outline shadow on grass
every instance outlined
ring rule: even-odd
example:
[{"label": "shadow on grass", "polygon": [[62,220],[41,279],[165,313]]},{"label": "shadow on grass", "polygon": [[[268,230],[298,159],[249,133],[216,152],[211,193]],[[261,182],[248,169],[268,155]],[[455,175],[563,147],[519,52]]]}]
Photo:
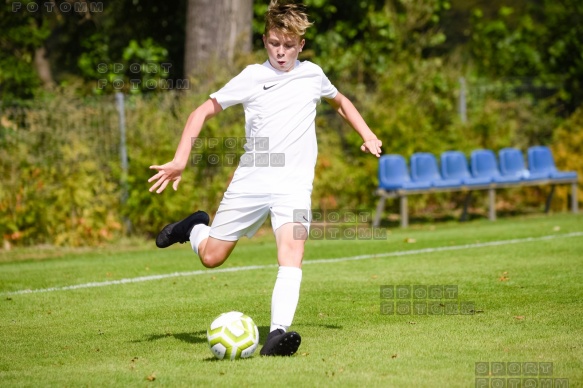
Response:
[{"label": "shadow on grass", "polygon": [[[193,344],[208,343],[206,330],[200,330],[195,332],[171,333],[157,334],[153,334],[146,336],[143,339],[133,340],[132,343],[151,342],[169,338],[173,338],[184,342]],[[340,330],[344,327],[338,325],[322,324],[298,324],[299,327],[320,327],[324,329]],[[258,326],[259,336],[259,346],[262,346],[269,333],[270,326]],[[210,358],[206,361],[211,361],[216,360],[215,358]]]},{"label": "shadow on grass", "polygon": [[245,358],[241,358],[233,360],[227,360],[229,359],[223,360],[219,359],[215,357],[208,357],[202,360],[204,362],[244,362],[250,360],[251,360],[256,357],[260,357],[259,354],[259,346],[256,351],[251,357]]},{"label": "shadow on grass", "polygon": [[141,340],[137,340],[131,341],[135,343],[144,342],[151,342],[167,338],[174,338],[181,341],[194,344],[199,343],[207,343],[207,335],[205,330],[189,333],[186,332],[182,333],[172,333],[156,334],[152,334],[148,336]]}]

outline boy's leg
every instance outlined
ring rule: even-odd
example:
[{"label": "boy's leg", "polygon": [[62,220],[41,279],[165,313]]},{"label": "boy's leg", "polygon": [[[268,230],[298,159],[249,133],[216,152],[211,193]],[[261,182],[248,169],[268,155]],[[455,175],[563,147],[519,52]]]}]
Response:
[{"label": "boy's leg", "polygon": [[198,211],[183,219],[183,220],[166,225],[159,233],[156,238],[156,245],[160,248],[166,248],[176,243],[184,243],[190,240],[191,232],[195,226],[200,225],[205,226],[209,224],[209,217],[207,213],[203,211]]},{"label": "boy's leg", "polygon": [[200,225],[196,225],[192,230],[190,239],[193,250],[199,255],[201,262],[205,267],[210,268],[217,267],[224,263],[233,250],[238,240],[232,241],[227,241],[209,237],[210,227],[206,225]]},{"label": "boy's leg", "polygon": [[180,221],[166,225],[157,236],[156,241],[156,245],[160,248],[165,248],[177,243],[183,243],[190,241],[193,250],[198,254],[203,265],[208,268],[213,268],[221,265],[227,259],[238,241],[225,241],[209,237],[209,215],[203,211],[198,211]]},{"label": "boy's leg", "polygon": [[300,223],[294,222],[290,222],[283,225],[276,230],[275,234],[278,253],[278,262],[279,266],[294,267],[301,268],[303,258],[305,243],[307,239],[307,229]]},{"label": "boy's leg", "polygon": [[296,352],[301,342],[301,336],[295,332],[286,332],[292,323],[298,303],[302,273],[301,267],[307,233],[305,227],[299,223],[286,223],[276,230],[276,240],[277,244],[279,269],[272,296],[270,332],[260,354],[267,356],[275,355],[284,356],[290,356]]}]

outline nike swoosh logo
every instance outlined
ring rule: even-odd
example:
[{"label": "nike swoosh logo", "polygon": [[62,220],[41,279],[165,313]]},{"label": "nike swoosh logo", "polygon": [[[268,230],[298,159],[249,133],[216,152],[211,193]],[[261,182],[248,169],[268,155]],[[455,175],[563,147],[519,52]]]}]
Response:
[{"label": "nike swoosh logo", "polygon": [[272,88],[278,84],[276,84],[269,86],[269,87],[265,85],[263,87],[264,90],[267,90]]}]

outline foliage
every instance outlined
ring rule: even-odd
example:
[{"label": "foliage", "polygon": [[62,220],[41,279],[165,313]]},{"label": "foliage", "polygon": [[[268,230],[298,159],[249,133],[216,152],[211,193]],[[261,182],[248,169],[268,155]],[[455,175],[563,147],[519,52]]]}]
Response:
[{"label": "foliage", "polygon": [[95,52],[84,52],[79,59],[79,66],[84,75],[95,80],[96,84],[93,90],[94,94],[102,94],[116,92],[124,92],[133,94],[162,89],[172,89],[172,83],[166,81],[171,67],[167,57],[168,53],[166,49],[154,43],[151,38],[139,43],[132,39],[123,51],[122,58],[114,62],[103,59],[108,57],[108,53],[103,52],[103,46],[97,44]]},{"label": "foliage", "polygon": [[19,98],[30,98],[36,88],[41,84],[35,70],[34,63],[35,49],[41,46],[50,34],[51,27],[49,21],[40,17],[37,13],[27,12],[26,9],[29,3],[37,4],[31,1],[23,2],[7,2],[0,14],[0,24],[2,28],[2,33],[0,37],[0,100],[4,101]]},{"label": "foliage", "polygon": [[532,5],[519,17],[514,17],[514,10],[509,7],[501,7],[497,18],[485,19],[481,10],[477,9],[473,14],[470,50],[478,73],[484,76],[497,77],[530,77],[539,82],[551,82],[555,88],[562,92],[561,97],[565,104],[566,112],[572,112],[583,100],[583,94],[581,82],[583,78],[583,60],[580,56],[571,54],[583,51],[583,32],[578,26],[583,15],[583,4],[576,0],[555,1],[546,0],[540,5]]},{"label": "foliage", "polygon": [[[58,85],[69,88],[78,88],[80,93],[86,95],[101,90],[95,87],[98,81],[105,78],[109,81],[109,90],[114,79],[124,78],[126,90],[131,90],[129,79],[139,79],[141,87],[133,87],[133,92],[147,92],[164,88],[143,87],[152,77],[157,83],[162,77],[176,80],[182,77],[182,55],[184,44],[184,29],[186,1],[161,2],[154,0],[126,0],[111,2],[75,2],[73,7],[67,0],[39,3],[31,0],[17,1],[6,1],[5,9],[0,14],[0,21],[4,31],[0,39],[0,98],[6,102],[29,98],[39,94],[40,81],[34,65],[34,51],[43,46],[47,49],[54,79]],[[133,63],[140,65],[140,70],[132,72],[128,66]],[[168,63],[165,67],[161,70],[160,63]],[[153,73],[152,68],[158,69],[157,73]],[[101,72],[104,65],[107,71]]]},{"label": "foliage", "polygon": [[[121,228],[119,217],[118,183],[112,178],[107,157],[111,155],[103,145],[106,139],[96,137],[99,126],[103,125],[104,112],[89,104],[83,107],[63,103],[66,98],[55,98],[44,100],[42,109],[29,109],[22,111],[14,111],[2,117],[2,151],[0,159],[0,171],[7,177],[0,191],[0,233],[8,243],[49,243],[74,246],[97,243],[111,239]],[[95,157],[99,146],[105,158]]]},{"label": "foliage", "polygon": [[[330,77],[344,81],[364,83],[370,85],[377,76],[386,72],[395,62],[408,54],[418,55],[426,49],[442,43],[445,37],[439,30],[438,25],[441,15],[451,6],[447,0],[415,0],[411,1],[401,0],[350,1],[332,0],[306,0],[305,4],[309,7],[309,13],[314,25],[306,34],[306,47],[304,57],[319,63]],[[256,19],[254,26],[257,42],[264,29],[261,17],[265,12],[268,0],[254,2]]]},{"label": "foliage", "polygon": [[499,12],[499,17],[494,20],[483,20],[483,14],[480,10],[476,10],[473,15],[472,52],[473,56],[476,60],[476,66],[480,74],[487,74],[494,77],[515,76],[535,76],[540,74],[545,66],[536,43],[540,40],[540,33],[531,16],[527,14],[520,17],[517,27],[509,27],[509,20],[513,13],[512,8],[502,7]]},{"label": "foliage", "polygon": [[[580,182],[583,175],[583,107],[581,107],[555,131],[553,141],[552,148],[556,166],[559,170],[568,171],[577,171]],[[553,204],[555,209],[560,210],[565,210],[571,206],[571,199],[567,197],[570,195],[570,187],[557,187],[556,196],[557,197]],[[583,203],[583,184],[579,183],[578,188],[578,202]]]}]

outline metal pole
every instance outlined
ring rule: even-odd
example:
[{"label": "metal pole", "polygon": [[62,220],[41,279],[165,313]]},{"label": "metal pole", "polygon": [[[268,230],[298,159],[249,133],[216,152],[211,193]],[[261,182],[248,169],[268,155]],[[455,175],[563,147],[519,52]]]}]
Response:
[{"label": "metal pole", "polygon": [[400,198],[400,206],[401,226],[403,228],[407,228],[409,224],[408,213],[408,198],[406,194],[403,194]]},{"label": "metal pole", "polygon": [[577,182],[573,182],[571,186],[571,205],[572,213],[577,214],[578,212],[578,201],[577,186]]},{"label": "metal pole", "polygon": [[464,77],[460,77],[459,80],[460,85],[459,106],[459,111],[460,119],[463,124],[467,123],[467,101],[466,96],[467,94],[466,81]]},{"label": "metal pole", "polygon": [[[120,92],[116,92],[115,96],[117,109],[119,117],[120,139],[120,150],[121,172],[120,185],[121,183],[121,200],[122,208],[126,204],[129,196],[128,177],[129,166],[127,149],[126,136],[125,108],[124,99],[124,94]],[[124,217],[124,223],[126,226],[126,231],[130,232],[131,226],[130,220]]]},{"label": "metal pole", "polygon": [[496,211],[495,206],[496,202],[495,198],[496,194],[494,188],[489,188],[488,191],[489,212],[489,220],[491,221],[495,221],[496,219]]}]

